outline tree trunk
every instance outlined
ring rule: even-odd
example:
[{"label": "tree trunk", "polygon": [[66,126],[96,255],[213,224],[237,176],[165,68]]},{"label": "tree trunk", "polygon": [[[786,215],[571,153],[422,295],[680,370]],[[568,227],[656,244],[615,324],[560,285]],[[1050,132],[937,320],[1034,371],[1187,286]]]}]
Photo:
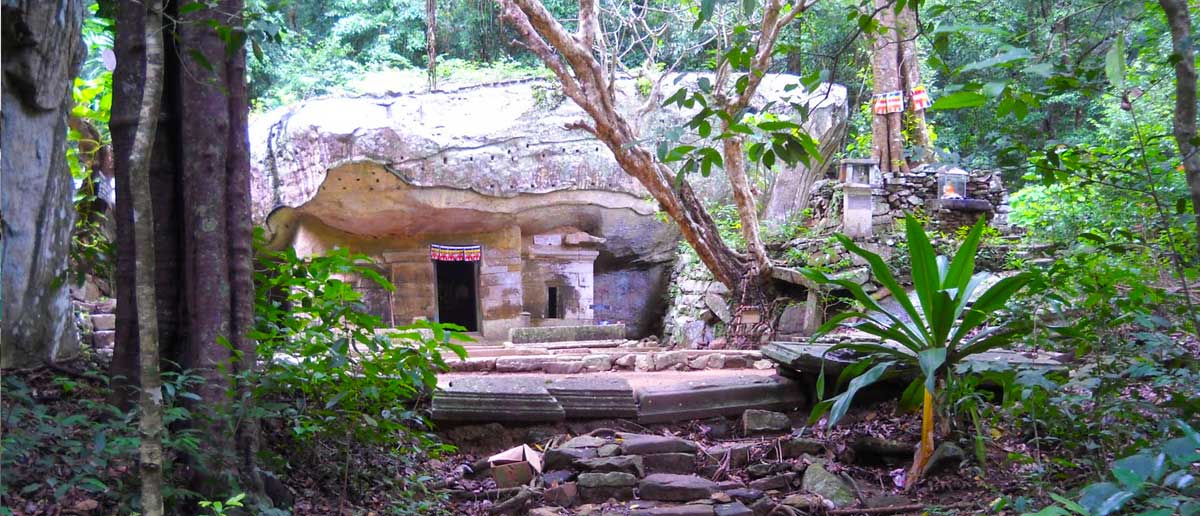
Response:
[{"label": "tree trunk", "polygon": [[427,70],[429,82],[429,90],[432,91],[436,89],[436,30],[437,26],[436,11],[436,0],[426,0],[426,30]]},{"label": "tree trunk", "polygon": [[68,288],[68,259],[75,211],[72,207],[72,179],[65,160],[68,115],[73,104],[70,88],[84,54],[81,31],[84,8],[81,0],[5,0],[2,14],[3,32],[2,39],[3,80],[1,89],[3,138],[0,144],[0,309],[0,368],[27,367],[74,356],[78,349]]},{"label": "tree trunk", "polygon": [[149,165],[158,119],[162,86],[163,48],[161,30],[161,2],[153,2],[144,11],[145,79],[137,126],[129,159],[130,190],[135,248],[135,284],[137,307],[137,321],[139,330],[140,382],[141,387],[139,428],[140,440],[140,472],[143,513],[149,516],[160,516],[164,513],[162,490],[162,468],[163,400],[161,383],[155,291],[153,217],[149,171]]},{"label": "tree trunk", "polygon": [[1195,64],[1195,52],[1191,36],[1191,23],[1187,0],[1158,0],[1164,11],[1172,35],[1173,57],[1177,59],[1175,63],[1176,83],[1176,101],[1173,123],[1173,134],[1179,149],[1185,172],[1196,226],[1196,241],[1200,244],[1200,146],[1194,142],[1197,135],[1197,72]]},{"label": "tree trunk", "polygon": [[[884,32],[876,36],[872,43],[873,92],[877,95],[881,95],[902,90],[900,63],[901,50],[896,33],[893,29],[896,25],[896,16],[889,0],[875,0],[875,8],[879,10],[878,19]],[[879,160],[881,172],[908,172],[908,166],[904,154],[904,141],[902,133],[902,113],[873,114],[872,128],[873,142],[873,157]]]},{"label": "tree trunk", "polygon": [[[908,172],[910,163],[930,163],[935,159],[924,116],[924,110],[915,109],[912,99],[912,89],[921,85],[919,55],[916,45],[918,31],[916,13],[908,5],[897,15],[890,0],[875,0],[874,4],[882,31],[872,42],[872,62],[874,93],[878,95],[899,91],[906,100],[905,110],[901,112],[873,115],[872,129],[873,143],[873,157],[878,158],[882,172]],[[914,155],[905,157],[905,146],[911,147]]]},{"label": "tree trunk", "polygon": [[[256,443],[256,422],[232,411],[245,409],[245,387],[236,381],[254,365],[254,343],[246,336],[252,324],[253,298],[246,91],[244,51],[229,52],[210,22],[239,27],[241,19],[226,14],[243,12],[241,0],[223,0],[217,7],[178,14],[178,5],[172,2],[164,16],[181,21],[167,27],[162,117],[150,166],[152,202],[155,213],[156,282],[159,323],[158,340],[164,343],[164,357],[205,379],[191,408],[206,440],[203,455],[188,458],[189,470],[196,473],[190,487],[204,494],[227,495],[232,487],[224,484],[225,474],[236,468],[242,475],[241,486],[253,499],[261,486],[253,465]],[[141,34],[142,24],[133,14],[142,9],[140,2],[132,0],[120,3],[114,51],[118,57],[111,122],[118,183],[118,258],[133,254],[132,211],[129,204],[130,162],[122,158],[133,145],[134,107],[141,97],[145,75],[128,63],[140,63],[145,47],[133,34]],[[138,304],[127,289],[118,289],[117,338],[112,367],[117,394],[134,381],[140,340],[134,318]],[[117,285],[132,285],[134,269],[129,259],[118,260]],[[118,394],[116,401],[128,404],[128,399]]]}]

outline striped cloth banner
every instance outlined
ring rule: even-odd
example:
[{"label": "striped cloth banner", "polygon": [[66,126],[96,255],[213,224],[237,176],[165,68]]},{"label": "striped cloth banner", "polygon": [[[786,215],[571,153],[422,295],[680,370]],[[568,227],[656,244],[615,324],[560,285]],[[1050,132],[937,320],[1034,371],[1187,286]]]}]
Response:
[{"label": "striped cloth banner", "polygon": [[482,254],[481,245],[458,246],[431,244],[430,249],[431,260],[438,261],[480,261]]},{"label": "striped cloth banner", "polygon": [[932,103],[931,99],[926,89],[923,85],[918,85],[911,90],[911,99],[913,110],[927,110]]},{"label": "striped cloth banner", "polygon": [[874,113],[878,115],[901,112],[904,110],[904,96],[902,91],[894,91],[874,95],[872,108]]}]

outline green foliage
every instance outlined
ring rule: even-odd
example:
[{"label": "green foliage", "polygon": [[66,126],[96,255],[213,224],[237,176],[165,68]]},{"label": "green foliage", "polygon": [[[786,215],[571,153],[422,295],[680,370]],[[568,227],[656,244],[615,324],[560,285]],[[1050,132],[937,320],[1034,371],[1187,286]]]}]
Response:
[{"label": "green foliage", "polygon": [[[136,508],[138,484],[136,477],[140,441],[137,409],[126,411],[97,400],[107,396],[107,376],[89,371],[86,381],[63,376],[55,377],[53,390],[61,393],[63,400],[57,403],[41,398],[47,394],[31,386],[16,375],[6,374],[2,380],[5,403],[0,425],[3,429],[0,459],[0,497],[7,506],[17,497],[29,499],[61,499],[75,492],[117,504],[125,513]],[[184,399],[199,399],[194,393],[202,382],[202,378],[188,372],[163,374],[165,478],[172,478],[177,472],[175,457],[200,453],[198,430],[185,429],[194,416],[182,403]],[[178,506],[195,495],[187,490],[168,487],[164,492],[168,506]]]},{"label": "green foliage", "polygon": [[240,493],[231,497],[224,501],[214,500],[204,500],[197,503],[201,508],[205,508],[211,511],[212,516],[225,516],[229,513],[228,509],[242,508],[245,505],[241,502],[245,497],[245,493]]},{"label": "green foliage", "polygon": [[384,329],[380,317],[368,313],[350,279],[360,278],[390,290],[392,285],[370,267],[368,258],[341,248],[321,257],[299,258],[291,247],[272,253],[260,248],[256,273],[256,326],[251,335],[258,343],[258,354],[264,361],[256,389],[258,398],[277,401],[296,400],[277,414],[301,444],[315,438],[341,438],[349,435],[359,442],[379,443],[412,437],[424,451],[441,451],[422,431],[429,426],[423,415],[407,406],[436,387],[436,373],[449,369],[441,354],[443,349],[465,358],[465,349],[454,341],[469,341],[460,327],[422,321],[393,331]]},{"label": "green foliage", "polygon": [[[878,358],[884,360],[854,379],[846,392],[821,401],[813,410],[813,419],[830,410],[829,423],[834,426],[845,414],[857,390],[878,380],[894,364],[904,364],[919,370],[920,375],[907,390],[919,394],[921,385],[932,394],[940,374],[945,374],[947,382],[953,379],[954,366],[968,356],[989,350],[1009,342],[1028,331],[1028,325],[1021,322],[1008,322],[986,327],[1014,294],[1025,286],[1033,277],[1027,273],[1021,273],[1002,279],[976,295],[991,275],[985,272],[975,273],[975,259],[985,222],[981,220],[969,233],[954,257],[936,256],[927,234],[915,218],[908,216],[905,222],[912,282],[919,304],[913,303],[881,257],[862,248],[843,235],[837,235],[843,246],[868,262],[873,277],[891,292],[911,323],[884,309],[853,280],[832,278],[815,269],[804,269],[802,273],[817,283],[836,286],[846,290],[861,307],[835,316],[818,330],[817,335],[830,331],[852,317],[860,319],[854,328],[902,346],[897,348],[876,344],[839,344],[829,350],[848,349],[872,354],[871,362]],[[823,397],[824,377],[818,379],[818,393]],[[869,362],[865,361],[854,370],[861,372]]]},{"label": "green foliage", "polygon": [[1111,514],[1136,514],[1140,516],[1167,516],[1178,514],[1187,516],[1200,514],[1200,486],[1191,467],[1200,459],[1200,434],[1185,422],[1177,420],[1176,424],[1183,435],[1140,450],[1134,454],[1112,462],[1109,471],[1113,481],[1093,483],[1082,489],[1077,502],[1055,495],[1051,496],[1060,504],[1048,507],[1036,513],[1027,513],[1023,516],[1107,516]]}]

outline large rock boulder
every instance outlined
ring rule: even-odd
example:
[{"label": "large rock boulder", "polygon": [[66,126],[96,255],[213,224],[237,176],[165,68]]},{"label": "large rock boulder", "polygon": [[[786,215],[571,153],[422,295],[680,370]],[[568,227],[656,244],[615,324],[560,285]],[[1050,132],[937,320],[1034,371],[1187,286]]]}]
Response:
[{"label": "large rock boulder", "polygon": [[67,266],[74,216],[72,201],[73,182],[65,160],[68,113],[72,102],[70,87],[84,53],[80,30],[84,10],[81,0],[5,0],[3,10],[3,51],[2,124],[4,132],[0,152],[0,299],[0,367],[24,367],[72,356],[78,348],[67,287]]},{"label": "large rock boulder", "polygon": [[[427,235],[482,234],[516,226],[524,236],[568,226],[604,240],[595,263],[594,319],[625,323],[630,335],[644,334],[658,324],[678,239],[678,229],[655,218],[656,208],[642,186],[618,166],[609,149],[587,133],[565,127],[588,116],[571,101],[563,99],[555,84],[539,79],[525,79],[432,92],[377,90],[354,96],[310,100],[256,117],[251,124],[253,220],[266,225],[275,246],[293,245],[308,253],[351,241],[365,250],[381,240]],[[806,105],[812,113],[805,126],[822,142],[841,137],[831,121],[845,121],[846,88],[830,85],[806,94],[795,75],[767,75],[753,104],[793,118],[788,102]],[[683,125],[692,113],[675,108],[661,108],[639,114],[646,101],[630,77],[616,80],[616,104],[647,140]],[[694,186],[709,200],[727,195],[727,181],[719,172]],[[697,84],[700,74],[687,74],[663,79],[668,88]]]}]

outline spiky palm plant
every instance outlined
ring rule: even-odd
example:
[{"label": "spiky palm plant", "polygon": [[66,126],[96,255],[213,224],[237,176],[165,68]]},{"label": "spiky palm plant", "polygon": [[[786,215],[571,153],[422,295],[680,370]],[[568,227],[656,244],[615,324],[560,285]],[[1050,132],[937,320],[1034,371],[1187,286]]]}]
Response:
[{"label": "spiky palm plant", "polygon": [[[808,269],[801,271],[810,279],[820,284],[835,285],[849,292],[859,305],[859,309],[838,314],[817,330],[817,337],[839,326],[851,327],[883,339],[881,344],[850,343],[833,346],[827,352],[846,349],[870,354],[861,365],[879,362],[852,380],[846,392],[821,401],[814,409],[814,418],[829,410],[828,424],[835,425],[845,414],[856,391],[880,379],[889,368],[898,365],[919,370],[919,375],[905,391],[905,398],[913,399],[923,391],[921,441],[906,481],[908,489],[916,484],[934,449],[934,396],[940,375],[952,374],[954,366],[966,357],[996,348],[1027,332],[1029,325],[1021,321],[995,322],[993,317],[1009,299],[1032,279],[1031,273],[1021,273],[1002,279],[976,296],[991,274],[986,272],[975,273],[975,258],[985,225],[982,219],[970,231],[953,258],[937,255],[922,225],[909,214],[905,224],[913,287],[920,307],[915,305],[881,257],[859,246],[843,235],[835,236],[847,249],[867,261],[873,277],[895,298],[908,321],[884,308],[859,285],[848,279],[833,279],[819,271]],[[823,370],[818,382],[818,395],[823,397],[824,375]],[[884,345],[888,340],[900,346]]]}]

